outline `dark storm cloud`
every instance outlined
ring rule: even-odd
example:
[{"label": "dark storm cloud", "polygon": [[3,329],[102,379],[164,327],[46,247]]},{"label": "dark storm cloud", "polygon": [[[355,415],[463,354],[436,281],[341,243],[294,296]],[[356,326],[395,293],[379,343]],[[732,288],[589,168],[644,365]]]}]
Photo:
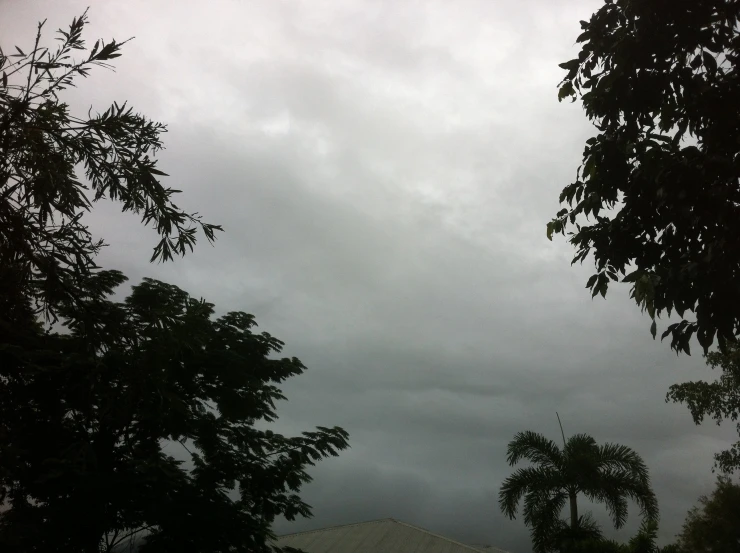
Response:
[{"label": "dark storm cloud", "polygon": [[[286,354],[300,356],[310,370],[286,385],[280,429],[295,433],[315,425],[343,425],[351,434],[352,450],[315,468],[304,496],[316,511],[314,520],[277,524],[281,532],[391,516],[467,542],[489,543],[521,553],[529,552],[529,538],[520,520],[507,521],[497,509],[497,488],[510,471],[505,462],[505,445],[518,430],[532,429],[558,440],[557,410],[568,433],[588,432],[598,440],[629,444],[641,453],[651,469],[663,516],[661,540],[670,540],[697,497],[712,485],[711,460],[732,432],[709,426],[695,428],[685,408],[662,401],[670,383],[711,376],[699,358],[674,357],[666,345],[649,340],[648,323],[628,300],[626,288],[614,288],[608,302],[590,299],[583,288],[589,267],[570,267],[571,251],[562,240],[547,242],[543,225],[557,209],[558,189],[571,180],[589,130],[578,105],[558,105],[555,86],[560,76],[556,63],[569,58],[579,21],[599,6],[599,2],[324,2],[99,2],[91,9],[92,36],[136,37],[119,60],[117,73],[98,73],[69,94],[74,106],[104,105],[125,98],[143,112],[170,125],[160,166],[171,175],[166,183],[185,192],[178,204],[226,227],[214,248],[202,242],[193,254],[173,264],[147,265],[155,234],[104,203],[89,217],[92,227],[112,245],[102,254],[103,265],[124,270],[134,282],[145,275],[172,282],[226,310],[237,309],[255,314],[261,328],[287,341]],[[3,44],[29,38],[37,19],[48,17],[53,30],[84,9],[84,2],[4,2],[1,8],[15,17],[12,29],[2,20]],[[634,512],[620,538],[630,537],[639,522]]]}]

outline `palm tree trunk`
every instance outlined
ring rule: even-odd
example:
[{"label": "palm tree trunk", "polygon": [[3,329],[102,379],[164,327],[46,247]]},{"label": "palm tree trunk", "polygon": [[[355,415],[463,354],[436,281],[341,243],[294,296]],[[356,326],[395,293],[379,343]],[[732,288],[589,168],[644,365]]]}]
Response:
[{"label": "palm tree trunk", "polygon": [[571,529],[574,530],[578,527],[578,513],[576,493],[574,490],[569,492],[570,503],[571,525]]}]

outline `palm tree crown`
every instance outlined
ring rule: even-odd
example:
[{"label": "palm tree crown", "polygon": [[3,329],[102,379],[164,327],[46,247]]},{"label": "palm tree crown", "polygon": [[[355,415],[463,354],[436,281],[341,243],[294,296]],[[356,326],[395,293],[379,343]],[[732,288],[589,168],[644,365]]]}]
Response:
[{"label": "palm tree crown", "polygon": [[[578,516],[577,497],[580,493],[591,501],[604,503],[616,529],[626,522],[629,498],[636,503],[645,519],[657,520],[658,514],[657,500],[651,488],[647,467],[639,455],[629,447],[616,444],[598,445],[590,435],[580,434],[569,437],[562,450],[551,440],[531,430],[517,434],[508,446],[507,461],[511,467],[523,460],[531,461],[531,466],[519,468],[503,482],[499,495],[500,509],[510,518],[514,519],[520,502],[524,498],[523,516],[525,524],[531,528],[535,551],[546,551],[553,548],[553,535],[564,529],[572,536],[598,533],[598,528],[590,517]],[[559,515],[567,503],[570,508],[570,525],[561,522]]]}]

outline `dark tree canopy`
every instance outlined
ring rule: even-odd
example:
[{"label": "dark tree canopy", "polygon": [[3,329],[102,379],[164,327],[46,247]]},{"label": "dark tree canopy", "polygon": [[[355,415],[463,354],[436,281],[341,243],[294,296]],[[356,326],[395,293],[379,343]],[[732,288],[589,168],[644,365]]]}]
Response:
[{"label": "dark tree canopy", "polygon": [[210,241],[220,227],[202,222],[199,215],[185,213],[173,203],[173,195],[179,191],[163,187],[159,179],[165,176],[152,157],[163,147],[160,136],[167,128],[136,113],[124,103],[116,103],[101,113],[74,115],[59,96],[80,77],[86,77],[93,67],[111,67],[108,62],[120,56],[122,43],[98,41],[88,51],[82,36],[87,19],[86,13],[74,20],[67,30],[59,30],[57,47],[44,47],[42,41],[43,22],[39,24],[36,39],[29,48],[0,48],[0,286],[22,285],[33,298],[35,306],[53,315],[55,301],[74,296],[78,283],[95,265],[94,257],[104,243],[92,237],[81,218],[94,202],[107,198],[121,203],[123,210],[139,214],[145,224],[154,226],[160,237],[151,260],[167,260],[192,248],[196,240],[196,231],[199,227]]},{"label": "dark tree canopy", "polygon": [[708,365],[713,369],[719,368],[721,373],[715,382],[697,381],[671,385],[665,401],[681,402],[687,405],[696,424],[701,424],[705,417],[713,419],[718,425],[727,420],[735,421],[739,440],[726,450],[715,454],[715,464],[722,472],[731,473],[740,468],[740,343],[733,341],[728,343],[725,353],[717,351],[711,352],[706,356]]},{"label": "dark tree canopy", "polygon": [[682,320],[668,326],[662,337],[670,336],[673,349],[690,354],[689,342],[694,333],[706,352],[717,337],[720,347],[740,334],[740,147],[740,0],[609,0],[587,21],[581,21],[580,50],[578,57],[560,65],[568,72],[560,86],[559,98],[580,98],[587,116],[599,132],[587,141],[576,181],[562,189],[559,202],[567,204],[547,226],[548,237],[571,229],[570,240],[577,252],[573,262],[582,261],[592,252],[597,272],[587,281],[593,295],[605,295],[611,280],[632,283],[632,298],[654,320],[650,331],[656,336],[655,317],[675,312]]},{"label": "dark tree canopy", "polygon": [[214,305],[192,298],[177,287],[146,279],[120,304],[107,298],[125,278],[120,273],[103,271],[87,279],[83,300],[59,306],[58,312],[68,331],[48,334],[34,326],[5,328],[6,343],[0,349],[0,496],[10,509],[0,514],[0,550],[6,552],[105,551],[141,532],[149,534],[141,552],[176,551],[267,551],[271,524],[278,514],[291,519],[311,512],[295,492],[310,479],[305,468],[347,447],[347,435],[341,428],[322,428],[291,438],[270,431],[265,423],[276,420],[275,402],[283,398],[278,386],[287,378],[301,374],[305,368],[297,358],[277,358],[283,343],[266,333],[253,333],[254,319],[248,314],[235,312],[213,319]]},{"label": "dark tree canopy", "polygon": [[725,476],[719,476],[715,488],[710,496],[702,496],[699,500],[699,505],[690,510],[684,523],[676,543],[671,547],[671,553],[736,553],[740,548],[740,485]]},{"label": "dark tree canopy", "polygon": [[601,537],[592,539],[572,540],[562,543],[558,553],[670,553],[656,546],[658,525],[655,520],[643,520],[638,533],[630,539],[628,543],[621,543]]},{"label": "dark tree canopy", "polygon": [[[616,529],[622,527],[628,515],[628,499],[635,500],[645,520],[657,520],[658,514],[657,500],[651,488],[648,470],[640,456],[629,447],[617,444],[598,445],[592,436],[577,434],[569,438],[562,449],[542,435],[531,431],[519,432],[508,445],[507,461],[512,467],[523,460],[531,462],[530,466],[519,468],[503,482],[499,494],[499,504],[503,514],[514,519],[522,498],[524,523],[530,528],[534,550],[539,553],[562,550],[564,543],[572,544],[602,538],[600,529],[589,513],[578,515],[577,498],[582,495],[593,502],[604,503]],[[567,522],[560,518],[561,511],[567,506],[570,516]]]},{"label": "dark tree canopy", "polygon": [[[306,370],[297,358],[278,358],[283,343],[266,333],[254,333],[254,318],[238,311],[215,318],[213,305],[193,298],[174,286],[146,279],[121,303],[110,297],[126,279],[121,273],[97,268],[94,257],[103,244],[92,237],[82,218],[98,199],[111,198],[155,228],[160,237],[151,259],[168,260],[193,248],[198,227],[210,241],[219,228],[179,209],[171,200],[176,191],[162,186],[154,159],[164,127],[117,103],[101,114],[75,117],[58,96],[79,77],[117,57],[122,43],[97,41],[88,53],[81,38],[87,18],[84,14],[59,34],[59,48],[50,50],[41,45],[42,22],[31,50],[3,50],[0,56],[0,550],[4,553],[98,553],[126,546],[131,540],[146,534],[141,552],[270,551],[271,524],[277,515],[291,519],[311,511],[296,493],[309,478],[307,467],[348,447],[345,430],[322,427],[291,438],[271,431],[282,381]],[[55,319],[58,325],[42,325],[42,313]]]}]

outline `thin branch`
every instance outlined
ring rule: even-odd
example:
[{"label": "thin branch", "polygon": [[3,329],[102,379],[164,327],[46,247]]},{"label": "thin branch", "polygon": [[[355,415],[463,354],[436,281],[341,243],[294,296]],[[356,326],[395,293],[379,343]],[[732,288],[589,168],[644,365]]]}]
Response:
[{"label": "thin branch", "polygon": [[34,64],[36,60],[36,56],[38,52],[38,47],[40,40],[41,34],[41,30],[46,20],[44,20],[38,24],[37,33],[33,50],[31,56],[31,60],[28,73],[25,100],[28,101],[31,89],[31,79],[33,74],[34,68]]},{"label": "thin branch", "polygon": [[192,451],[187,447],[183,441],[178,439],[177,441],[190,455],[194,455]]},{"label": "thin branch", "polygon": [[155,527],[155,525],[147,525],[134,530],[122,536],[115,541],[111,543],[111,548],[121,543],[126,539],[134,536],[140,532],[148,530]]},{"label": "thin branch", "polygon": [[564,433],[562,424],[558,413],[556,411],[556,414],[561,431],[561,434],[563,439],[564,449],[566,446],[566,439]]},{"label": "thin branch", "polygon": [[110,534],[106,532],[105,537],[106,552],[110,552],[113,547],[113,543],[114,543],[119,533],[119,529],[115,529],[111,538],[109,535]]},{"label": "thin branch", "polygon": [[[18,61],[6,66],[5,67],[6,76],[9,78],[16,73],[20,71],[29,64],[32,62],[28,61],[28,56],[19,60]],[[14,70],[8,73],[7,72],[8,69],[17,65]],[[9,85],[8,88],[12,87],[22,88],[18,85]]]},{"label": "thin branch", "polygon": [[268,453],[264,455],[257,457],[261,459],[266,459],[272,456],[279,455],[284,453],[288,453],[293,451],[297,451],[306,446],[304,444],[300,444],[295,446],[283,449]]}]

